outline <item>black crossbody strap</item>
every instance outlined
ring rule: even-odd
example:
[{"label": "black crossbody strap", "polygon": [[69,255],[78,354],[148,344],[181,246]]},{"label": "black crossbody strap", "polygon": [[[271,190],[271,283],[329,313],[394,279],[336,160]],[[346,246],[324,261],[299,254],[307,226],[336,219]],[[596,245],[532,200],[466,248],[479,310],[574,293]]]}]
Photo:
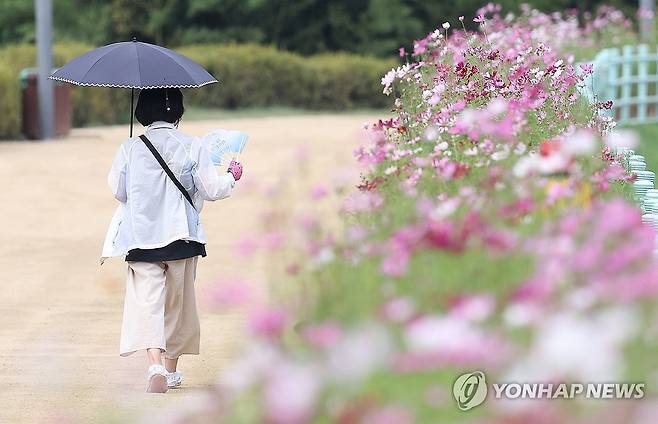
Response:
[{"label": "black crossbody strap", "polygon": [[145,135],[140,135],[139,137],[144,143],[148,148],[166,173],[190,204],[194,208],[195,207],[192,199],[190,195],[180,182],[175,176],[162,157],[150,141]]}]

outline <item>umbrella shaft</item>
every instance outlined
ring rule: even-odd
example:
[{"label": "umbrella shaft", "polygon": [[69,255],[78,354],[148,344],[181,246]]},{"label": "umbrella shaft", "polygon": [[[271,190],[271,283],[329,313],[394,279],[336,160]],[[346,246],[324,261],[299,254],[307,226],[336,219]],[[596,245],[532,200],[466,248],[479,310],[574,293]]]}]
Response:
[{"label": "umbrella shaft", "polygon": [[133,124],[134,114],[133,110],[134,106],[134,88],[131,88],[131,98],[130,117],[130,135],[131,139],[133,135]]}]

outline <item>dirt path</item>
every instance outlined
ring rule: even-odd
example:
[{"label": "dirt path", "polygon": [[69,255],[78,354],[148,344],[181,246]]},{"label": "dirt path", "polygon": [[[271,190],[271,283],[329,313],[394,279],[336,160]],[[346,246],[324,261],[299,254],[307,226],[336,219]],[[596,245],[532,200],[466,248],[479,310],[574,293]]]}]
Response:
[{"label": "dirt path", "polygon": [[[4,185],[0,192],[0,280],[4,288],[0,308],[0,401],[0,423],[60,422],[58,417],[71,417],[77,422],[109,421],[108,411],[122,411],[122,418],[111,422],[128,422],[142,412],[184,400],[197,388],[212,385],[242,338],[243,313],[234,311],[223,313],[200,307],[202,334],[201,356],[184,356],[180,367],[186,376],[186,388],[161,395],[145,395],[144,390],[145,357],[141,352],[128,358],[119,358],[118,351],[126,264],[120,259],[114,259],[99,268],[98,263],[101,243],[115,204],[105,182],[111,159],[128,128],[123,126],[75,130],[68,139],[42,143],[18,142],[0,143],[0,178]],[[333,174],[336,169],[352,169],[351,176],[357,182],[352,156],[360,125],[374,116],[319,116],[242,119],[184,123],[180,128],[188,133],[201,135],[217,127],[241,129],[251,135],[250,144],[242,160],[245,165],[245,177],[230,199],[205,206],[202,217],[207,232],[209,256],[200,261],[197,280],[198,292],[218,277],[242,275],[258,280],[265,271],[258,261],[246,263],[232,252],[231,241],[253,228],[269,200],[252,187],[256,184],[273,184],[290,165],[298,148],[306,149],[310,174],[307,187]],[[299,201],[293,193],[289,202]]]}]

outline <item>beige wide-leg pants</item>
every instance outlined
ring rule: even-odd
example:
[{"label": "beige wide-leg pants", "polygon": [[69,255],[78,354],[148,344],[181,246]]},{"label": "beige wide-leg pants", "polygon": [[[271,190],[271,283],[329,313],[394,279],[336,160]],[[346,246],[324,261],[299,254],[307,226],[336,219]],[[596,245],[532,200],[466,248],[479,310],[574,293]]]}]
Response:
[{"label": "beige wide-leg pants", "polygon": [[199,354],[200,328],[196,305],[194,284],[198,257],[180,260],[160,262],[128,262],[128,268],[120,346],[120,356],[127,356],[138,350],[150,348],[159,348],[163,350],[165,358],[174,359],[183,354]]}]

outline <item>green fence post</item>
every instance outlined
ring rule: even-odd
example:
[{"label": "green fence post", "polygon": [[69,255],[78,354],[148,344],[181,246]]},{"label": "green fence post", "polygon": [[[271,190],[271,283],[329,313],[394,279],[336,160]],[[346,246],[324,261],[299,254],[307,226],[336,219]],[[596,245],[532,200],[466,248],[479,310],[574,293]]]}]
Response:
[{"label": "green fence post", "polygon": [[604,49],[597,54],[593,63],[593,72],[591,80],[593,97],[593,101],[605,101],[609,99],[605,98],[607,94],[607,79],[606,81],[608,62],[608,49]]},{"label": "green fence post", "polygon": [[644,44],[638,46],[638,75],[637,82],[638,86],[637,91],[637,119],[638,123],[644,123],[647,121],[648,91],[648,63],[649,59],[648,54],[648,45]]},{"label": "green fence post", "polygon": [[611,117],[616,118],[616,112],[619,108],[618,101],[617,90],[619,83],[618,75],[619,59],[620,55],[619,50],[615,48],[608,49],[607,65],[607,69],[606,100],[613,100],[613,107],[606,113]]},{"label": "green fence post", "polygon": [[630,120],[631,100],[632,76],[633,50],[633,46],[623,46],[622,62],[621,66],[622,70],[621,81],[621,98],[619,103],[620,115],[619,123],[626,123]]}]

